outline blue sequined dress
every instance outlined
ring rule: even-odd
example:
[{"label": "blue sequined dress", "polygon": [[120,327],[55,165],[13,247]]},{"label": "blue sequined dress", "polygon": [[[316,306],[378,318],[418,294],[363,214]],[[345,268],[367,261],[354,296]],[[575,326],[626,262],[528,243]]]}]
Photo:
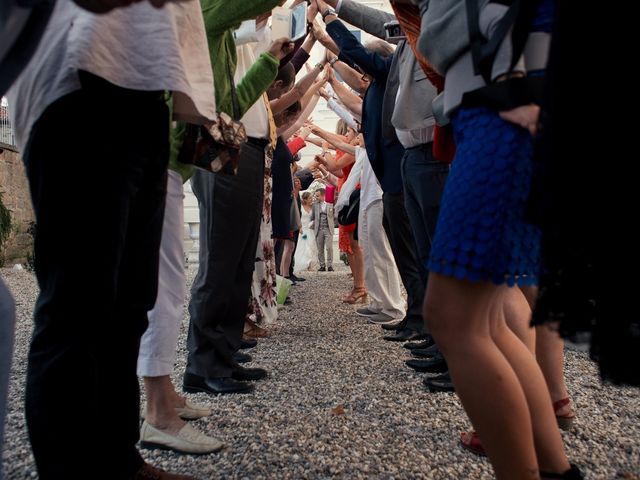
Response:
[{"label": "blue sequined dress", "polygon": [[497,113],[487,108],[461,108],[455,113],[452,121],[457,149],[443,196],[435,237],[428,266],[429,270],[461,280],[490,281],[496,284],[521,285],[537,285],[540,264],[540,234],[539,229],[523,220],[532,176],[532,138],[528,131],[501,119]]}]

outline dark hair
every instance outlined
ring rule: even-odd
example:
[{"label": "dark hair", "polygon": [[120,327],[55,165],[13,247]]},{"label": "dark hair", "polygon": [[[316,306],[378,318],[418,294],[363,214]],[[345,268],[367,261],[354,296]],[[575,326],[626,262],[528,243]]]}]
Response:
[{"label": "dark hair", "polygon": [[283,85],[288,86],[292,85],[294,83],[296,74],[295,69],[291,62],[287,62],[287,63],[281,66],[275,79],[274,82],[280,80],[282,81]]},{"label": "dark hair", "polygon": [[324,188],[320,188],[315,191],[318,192],[322,195],[325,195],[326,194],[326,190]]},{"label": "dark hair", "polygon": [[300,101],[297,101],[285,109],[286,113],[289,116],[294,116],[298,114],[298,113],[302,111],[302,107]]}]

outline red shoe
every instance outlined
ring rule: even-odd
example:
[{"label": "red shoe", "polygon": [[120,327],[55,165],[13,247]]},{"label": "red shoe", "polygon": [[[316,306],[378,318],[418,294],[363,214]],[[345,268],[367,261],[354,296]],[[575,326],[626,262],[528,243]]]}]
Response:
[{"label": "red shoe", "polygon": [[576,416],[575,410],[572,407],[570,412],[566,414],[562,415],[558,415],[557,412],[561,410],[572,402],[569,398],[564,398],[553,403],[554,412],[556,413],[556,418],[558,423],[559,428],[562,430],[568,431],[572,429]]},{"label": "red shoe", "polygon": [[462,432],[460,435],[460,442],[463,448],[477,455],[482,456],[486,456],[486,453],[477,432],[472,430],[468,432]]}]

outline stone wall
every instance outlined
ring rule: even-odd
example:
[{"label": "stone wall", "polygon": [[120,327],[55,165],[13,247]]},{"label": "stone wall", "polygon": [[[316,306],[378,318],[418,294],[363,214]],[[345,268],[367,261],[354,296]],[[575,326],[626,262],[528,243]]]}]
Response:
[{"label": "stone wall", "polygon": [[6,264],[25,263],[28,255],[32,252],[32,238],[28,231],[31,223],[34,219],[28,185],[22,161],[19,154],[13,151],[5,149],[0,154],[0,192],[2,192],[2,202],[11,211],[13,227],[11,235],[3,247],[3,253]]}]

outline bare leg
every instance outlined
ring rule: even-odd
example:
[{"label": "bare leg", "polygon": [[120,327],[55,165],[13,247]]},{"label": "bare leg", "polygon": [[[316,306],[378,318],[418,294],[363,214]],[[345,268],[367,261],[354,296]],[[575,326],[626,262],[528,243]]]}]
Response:
[{"label": "bare leg", "polygon": [[[548,326],[543,325],[536,328],[537,336],[536,346],[537,360],[543,373],[553,402],[569,397],[564,374],[564,343],[560,336]],[[564,415],[572,413],[571,405],[567,405],[557,412],[558,415]]]},{"label": "bare leg", "polygon": [[169,376],[162,376],[158,377],[144,377],[144,382],[147,401],[147,406],[146,419],[149,424],[158,429],[164,431],[176,436],[186,423],[178,415],[175,410],[176,407],[183,407],[185,404],[185,399],[177,394]]},{"label": "bare leg", "polygon": [[[491,283],[473,283],[453,279],[431,272],[429,280],[425,304],[425,318],[429,318],[429,328],[445,357],[458,394],[474,426],[478,431],[499,480],[506,479],[511,480],[538,479],[539,475],[528,403],[517,375],[501,349],[495,343],[490,324],[503,320],[504,330],[508,331],[502,312],[503,291]],[[530,358],[531,355],[520,341],[516,343]],[[498,320],[491,320],[492,316]]]},{"label": "bare leg", "polygon": [[361,290],[365,288],[364,273],[364,259],[362,250],[357,240],[354,239],[354,233],[350,231],[349,236],[350,243],[353,253],[350,260],[351,269],[353,274],[354,286],[354,290]]},{"label": "bare leg", "polygon": [[293,251],[295,245],[293,241],[289,240],[284,240],[284,244],[283,251],[280,268],[280,271],[285,278],[289,278],[289,273],[292,256]]},{"label": "bare leg", "polygon": [[[504,307],[500,310],[502,315],[492,318],[491,334],[496,344],[506,358],[516,374],[525,395],[531,416],[531,422],[538,461],[541,470],[560,473],[569,469],[569,464],[566,458],[562,438],[560,434],[545,380],[532,352],[513,331],[507,324]],[[503,301],[514,296],[508,287],[504,286],[500,289],[504,294]],[[530,314],[526,317],[528,323]]]},{"label": "bare leg", "polygon": [[531,316],[531,309],[526,297],[519,288],[511,288],[505,293],[504,310],[504,314],[506,318],[507,325],[526,346],[533,355],[535,355],[536,343],[536,338],[535,329],[531,328],[530,324]]},{"label": "bare leg", "polygon": [[[547,326],[536,327],[536,358],[544,376],[550,393],[551,401],[555,402],[562,399],[569,398],[569,394],[566,385],[564,373],[564,342],[557,333]],[[527,300],[533,309],[538,292],[536,287],[529,287],[521,289]],[[560,416],[569,415],[573,412],[572,406],[568,404],[555,413]]]}]

